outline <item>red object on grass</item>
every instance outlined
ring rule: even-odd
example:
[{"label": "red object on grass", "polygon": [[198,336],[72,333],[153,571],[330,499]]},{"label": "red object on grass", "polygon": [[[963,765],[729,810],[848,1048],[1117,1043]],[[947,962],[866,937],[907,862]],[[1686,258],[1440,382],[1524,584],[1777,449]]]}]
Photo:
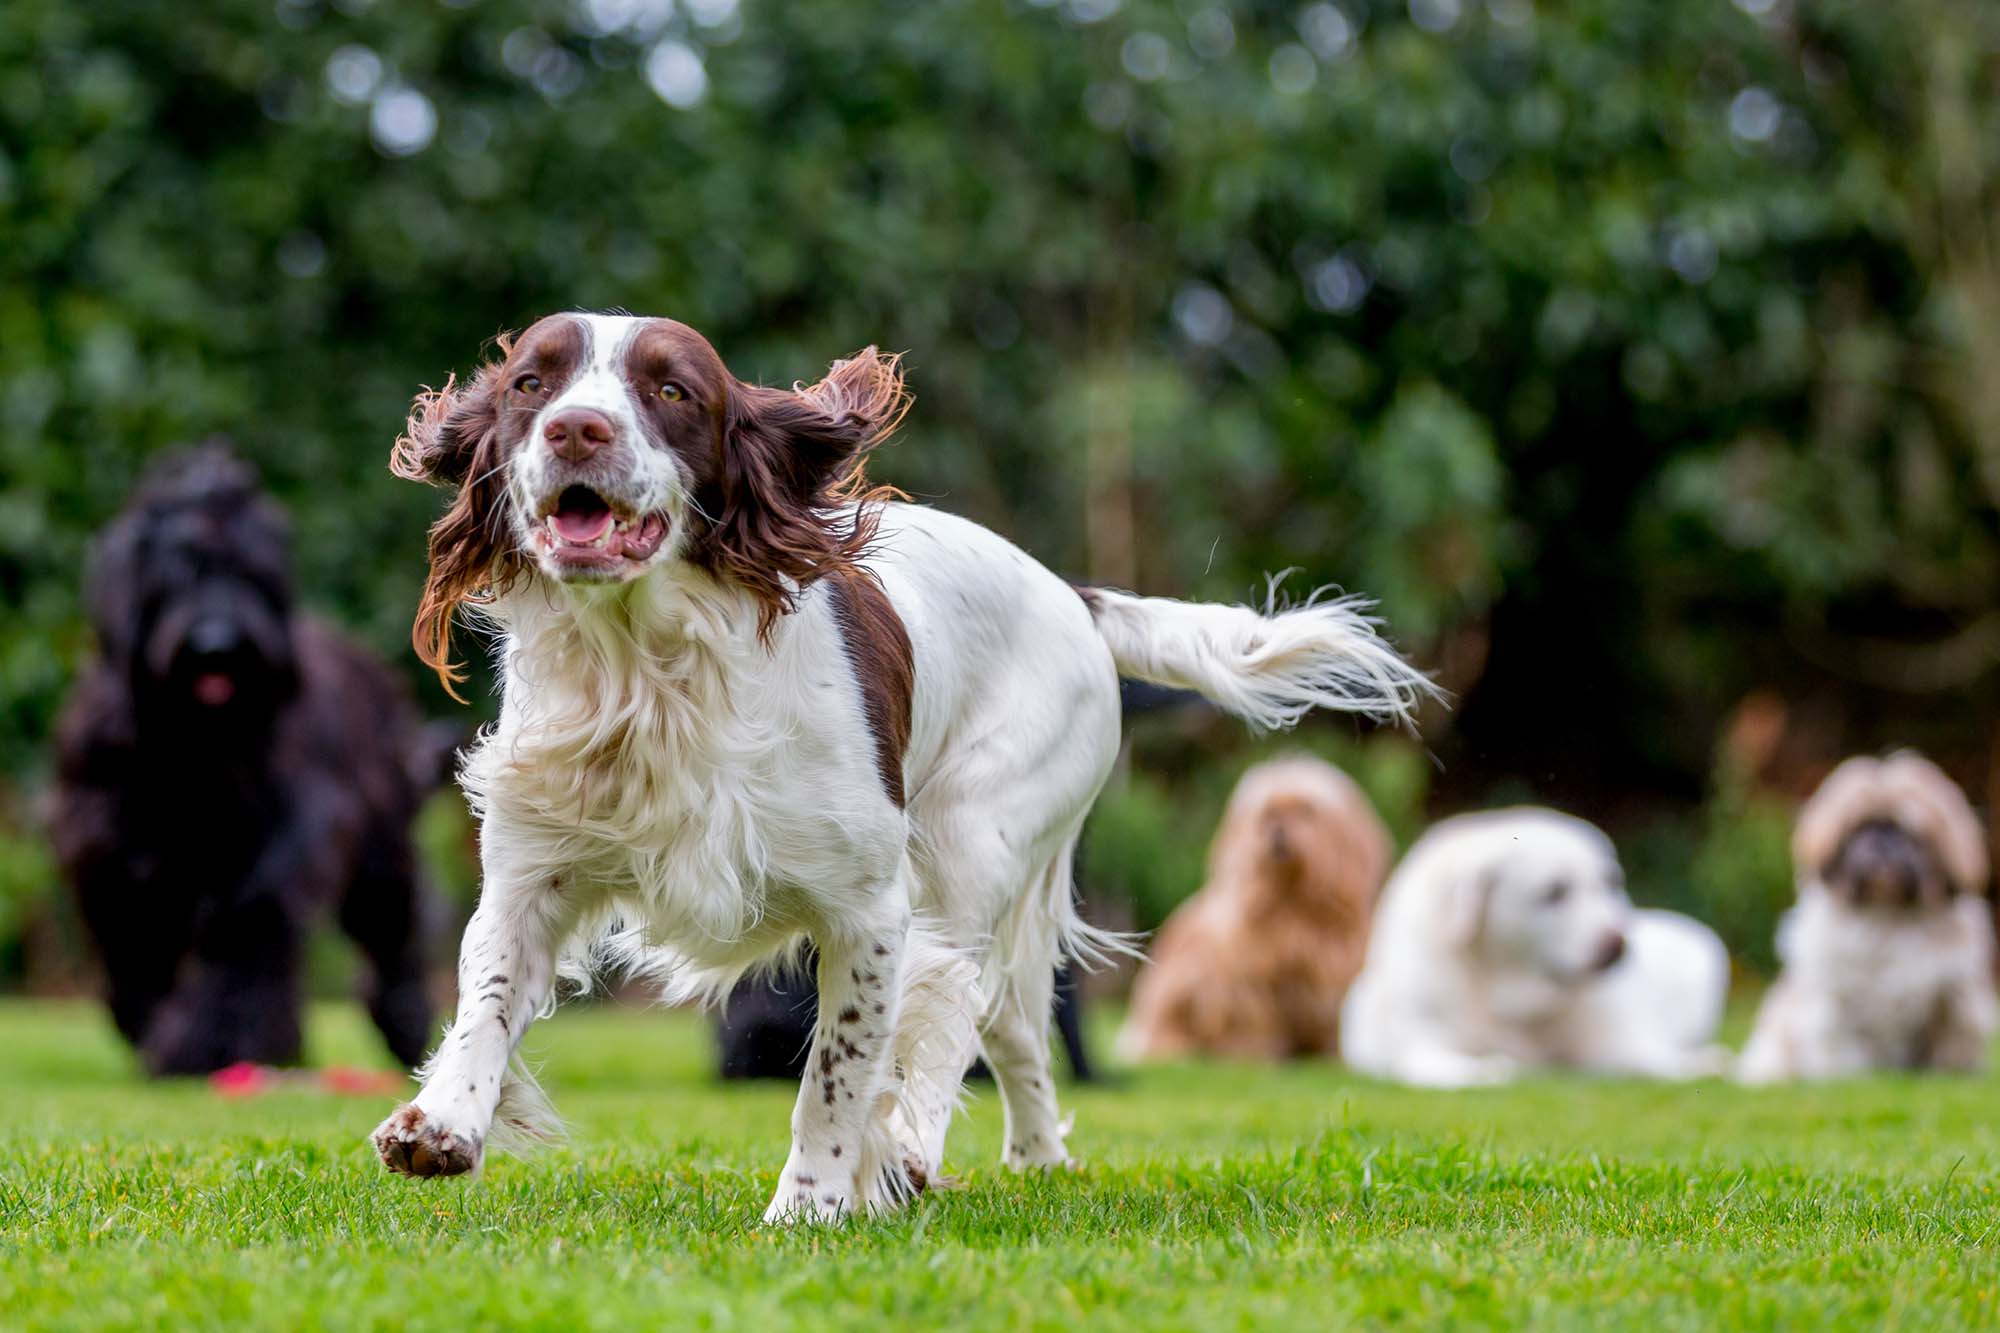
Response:
[{"label": "red object on grass", "polygon": [[209,1075],[209,1086],[220,1096],[235,1098],[257,1096],[285,1087],[349,1096],[380,1096],[397,1094],[404,1089],[405,1077],[396,1072],[341,1066],[320,1070],[283,1070],[250,1062],[238,1062]]},{"label": "red object on grass", "polygon": [[244,1061],[232,1064],[211,1074],[209,1080],[211,1088],[221,1095],[229,1097],[255,1096],[270,1089],[273,1071],[253,1062]]}]

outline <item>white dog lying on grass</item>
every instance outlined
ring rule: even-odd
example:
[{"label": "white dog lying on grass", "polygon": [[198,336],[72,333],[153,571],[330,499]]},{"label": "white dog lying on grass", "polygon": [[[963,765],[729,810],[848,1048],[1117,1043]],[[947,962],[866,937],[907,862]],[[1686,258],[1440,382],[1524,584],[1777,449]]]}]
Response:
[{"label": "white dog lying on grass", "polygon": [[1545,809],[1523,808],[1455,817],[1434,827],[1413,846],[1385,887],[1375,918],[1366,961],[1345,1002],[1341,1026],[1343,1057],[1360,1071],[1420,1086],[1455,1087],[1504,1082],[1525,1068],[1556,1066],[1669,1078],[1720,1073],[1726,1057],[1709,1043],[1720,1021],[1729,978],[1726,948],[1709,928],[1676,913],[1632,908],[1612,843],[1589,823]]}]

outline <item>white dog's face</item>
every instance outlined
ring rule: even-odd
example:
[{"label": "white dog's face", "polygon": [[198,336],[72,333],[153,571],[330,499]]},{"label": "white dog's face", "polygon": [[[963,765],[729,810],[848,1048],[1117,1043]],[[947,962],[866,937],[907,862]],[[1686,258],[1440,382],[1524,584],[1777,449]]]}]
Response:
[{"label": "white dog's face", "polygon": [[1633,908],[1624,888],[1624,876],[1609,841],[1588,825],[1566,823],[1529,830],[1508,842],[1478,874],[1474,889],[1478,914],[1471,926],[1474,944],[1489,961],[1526,970],[1562,984],[1575,984],[1608,970],[1623,957]]}]

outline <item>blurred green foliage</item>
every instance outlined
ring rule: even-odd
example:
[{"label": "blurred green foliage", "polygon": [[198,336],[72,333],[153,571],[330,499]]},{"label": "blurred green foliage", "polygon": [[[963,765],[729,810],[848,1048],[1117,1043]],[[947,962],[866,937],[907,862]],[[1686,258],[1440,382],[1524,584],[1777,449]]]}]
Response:
[{"label": "blurred green foliage", "polygon": [[1774,973],[1777,967],[1776,938],[1779,920],[1795,899],[1795,880],[1790,851],[1794,806],[1759,790],[1725,764],[1719,770],[1715,789],[1706,807],[1688,878],[1695,891],[1690,910],[1714,927],[1737,957],[1759,972]]},{"label": "blurred green foliage", "polygon": [[[48,722],[79,654],[78,562],[152,450],[220,430],[235,435],[293,507],[307,595],[401,662],[435,495],[391,481],[382,464],[412,390],[474,363],[484,339],[555,308],[621,306],[688,319],[749,379],[790,381],[869,341],[908,351],[918,408],[878,471],[914,494],[995,524],[1067,574],[1237,600],[1281,567],[1374,593],[1399,638],[1461,693],[1460,719],[1430,736],[1460,799],[1537,793],[1589,803],[1627,783],[1698,793],[1718,716],[1749,686],[1808,677],[1897,699],[1899,739],[1962,738],[1993,708],[2000,633],[2000,228],[2000,7],[1963,0],[1747,0],[1678,6],[1646,0],[1016,0],[876,7],[824,0],[246,0],[8,0],[0,18],[0,769],[23,792],[41,781]],[[1112,875],[1155,911],[1206,836],[1174,774],[1137,774],[1105,804],[1099,846],[1152,834],[1179,859]],[[1188,789],[1217,799],[1242,763],[1230,754]]]}]

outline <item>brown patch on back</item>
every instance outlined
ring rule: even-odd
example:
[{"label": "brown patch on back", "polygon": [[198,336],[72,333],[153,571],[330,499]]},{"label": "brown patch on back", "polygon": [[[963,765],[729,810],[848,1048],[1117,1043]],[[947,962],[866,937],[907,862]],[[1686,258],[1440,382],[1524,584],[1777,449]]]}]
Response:
[{"label": "brown patch on back", "polygon": [[843,566],[829,573],[826,580],[845,652],[861,690],[864,711],[875,743],[878,770],[887,794],[899,809],[905,806],[903,763],[911,732],[915,669],[913,648],[903,623],[877,579],[864,570]]}]

